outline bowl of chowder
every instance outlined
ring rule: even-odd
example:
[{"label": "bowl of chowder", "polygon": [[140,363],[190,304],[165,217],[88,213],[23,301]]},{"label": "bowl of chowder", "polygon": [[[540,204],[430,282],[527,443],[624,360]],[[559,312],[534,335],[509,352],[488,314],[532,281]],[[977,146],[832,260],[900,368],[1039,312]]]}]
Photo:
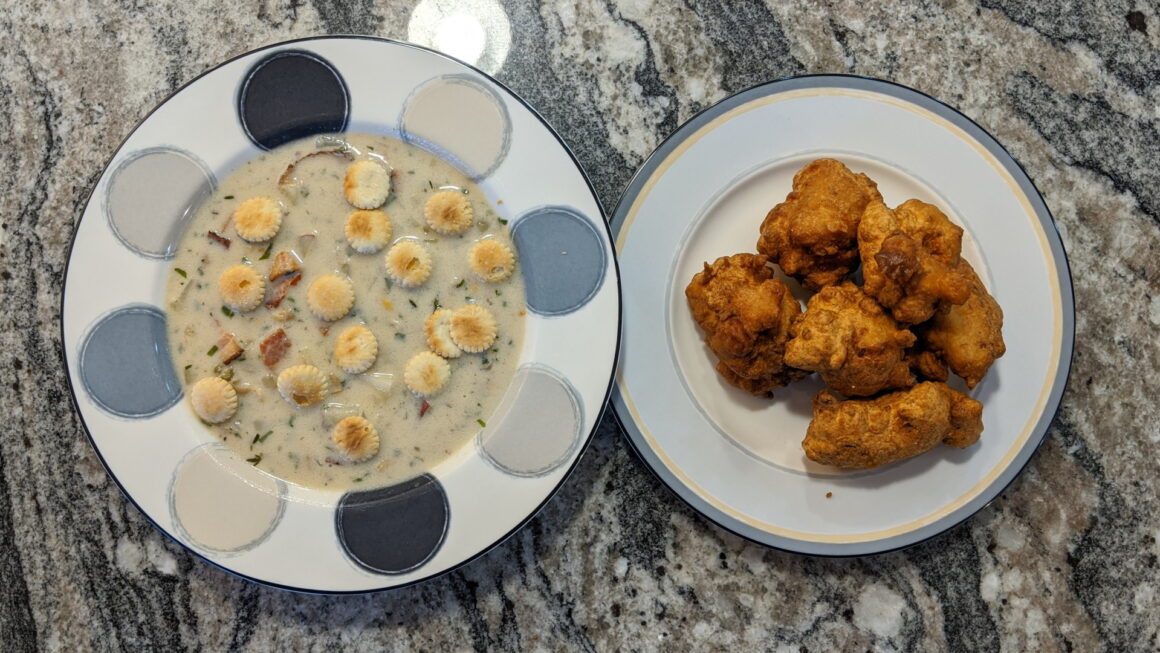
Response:
[{"label": "bowl of chowder", "polygon": [[374,591],[419,582],[464,564],[512,534],[542,507],[576,465],[604,410],[616,361],[620,324],[620,285],[608,230],[590,184],[565,144],[527,104],[489,76],[449,57],[412,45],[379,39],[338,37],[299,40],[256,50],[219,65],[186,85],[149,114],[118,149],[94,187],[73,239],[61,312],[66,362],[76,404],[96,452],[124,493],[158,528],[205,560],[250,580],[299,591],[333,593]]}]

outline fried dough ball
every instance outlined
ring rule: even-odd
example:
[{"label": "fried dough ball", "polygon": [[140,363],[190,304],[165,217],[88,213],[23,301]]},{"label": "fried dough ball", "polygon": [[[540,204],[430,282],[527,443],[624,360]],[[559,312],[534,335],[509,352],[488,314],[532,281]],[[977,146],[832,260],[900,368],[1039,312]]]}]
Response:
[{"label": "fried dough ball", "polygon": [[319,277],[312,282],[307,289],[307,304],[312,313],[321,320],[330,321],[335,321],[345,316],[354,305],[354,294],[353,285],[348,278],[334,274],[327,274]]},{"label": "fried dough ball", "polygon": [[511,277],[514,270],[515,260],[512,250],[505,244],[493,238],[486,238],[474,244],[470,249],[468,255],[468,263],[473,273],[486,282],[496,283],[504,281]]},{"label": "fried dough ball", "polygon": [[455,344],[451,334],[451,319],[453,312],[448,309],[439,309],[432,313],[425,322],[424,329],[427,344],[433,352],[445,358],[458,358],[462,353],[461,349]]},{"label": "fried dough ball", "polygon": [[391,189],[390,171],[379,162],[371,160],[359,160],[350,165],[345,173],[343,188],[345,198],[354,207],[360,209],[376,209],[386,201]]},{"label": "fried dough ball", "polygon": [[917,378],[934,381],[947,382],[949,373],[946,363],[935,354],[924,348],[924,343],[919,339],[914,346],[907,350],[906,356],[909,366]]},{"label": "fried dough ball", "polygon": [[265,294],[265,282],[262,277],[253,267],[242,264],[238,264],[225,269],[219,278],[219,295],[224,305],[238,312],[246,312],[254,309],[261,304]]},{"label": "fried dough ball", "polygon": [[356,210],[348,216],[344,226],[344,234],[351,247],[356,251],[363,254],[370,254],[379,251],[389,242],[392,232],[392,226],[388,215],[380,210]]},{"label": "fried dough ball", "polygon": [[378,345],[376,337],[370,329],[362,325],[354,325],[347,328],[340,333],[335,342],[334,355],[335,362],[346,372],[352,374],[359,374],[370,368],[378,354]]},{"label": "fried dough ball", "polygon": [[445,359],[430,351],[424,351],[415,355],[409,360],[404,369],[404,381],[410,390],[415,394],[422,397],[430,397],[439,393],[444,387],[448,381],[451,373],[449,365]]},{"label": "fried dough ball", "polygon": [[190,400],[194,411],[201,420],[210,424],[215,424],[223,422],[231,418],[236,412],[238,403],[236,390],[231,383],[219,377],[206,377],[194,384],[190,390]]},{"label": "fried dough ball", "polygon": [[332,433],[332,439],[343,456],[352,462],[359,462],[367,459],[377,454],[380,446],[380,439],[374,426],[367,420],[360,416],[349,416],[339,421],[335,426]]},{"label": "fried dough ball", "polygon": [[422,244],[412,239],[400,239],[387,253],[384,260],[385,269],[388,275],[394,282],[404,287],[416,287],[426,282],[432,271],[430,253]]},{"label": "fried dough ball", "polygon": [[840,285],[826,287],[810,298],[805,312],[793,322],[789,331],[791,338],[785,345],[785,363],[794,367],[818,372],[829,388],[848,396],[868,396],[889,388],[909,387],[915,382],[905,355],[907,348],[915,343],[915,335],[901,327],[871,298],[851,282],[847,281]]},{"label": "fried dough ball", "polygon": [[858,265],[857,233],[859,221],[866,206],[872,200],[881,200],[876,184],[864,174],[851,172],[842,162],[831,159],[819,159],[808,164],[794,175],[792,190],[784,201],[771,209],[761,224],[757,250],[779,265],[786,274],[799,280],[804,288],[815,290],[842,282]]},{"label": "fried dough ball", "polygon": [[1003,315],[1001,307],[989,293],[969,263],[960,258],[958,269],[967,279],[969,291],[966,301],[959,305],[942,305],[935,313],[932,319],[920,327],[919,336],[928,354],[949,366],[950,370],[964,379],[968,388],[974,388],[982,379],[994,361],[1005,353],[1006,349],[1002,335]]},{"label": "fried dough ball", "polygon": [[784,283],[774,277],[766,256],[742,253],[719,258],[711,265],[706,263],[702,271],[697,273],[686,287],[685,294],[694,319],[703,331],[706,343],[719,359],[717,370],[728,383],[758,396],[772,396],[772,391],[809,374],[788,366],[783,359],[785,343],[788,339],[791,320],[801,312],[800,305]]},{"label": "fried dough ball", "polygon": [[434,231],[446,235],[458,235],[463,233],[471,226],[473,219],[473,209],[465,194],[459,190],[451,189],[445,189],[436,192],[429,197],[425,204],[424,215],[426,221]]},{"label": "fried dough ball", "polygon": [[900,322],[915,324],[928,320],[942,302],[961,305],[969,296],[970,288],[967,276],[958,266],[963,230],[948,219],[937,207],[912,198],[891,211],[882,201],[872,202],[867,206],[858,229],[859,248],[863,267],[864,291],[872,296]]},{"label": "fried dough ball", "polygon": [[301,364],[286,368],[277,376],[277,388],[284,399],[293,405],[299,407],[305,407],[313,405],[321,401],[325,395],[329,387],[327,379],[318,368],[312,365]]},{"label": "fried dough ball", "polygon": [[449,334],[456,345],[465,352],[474,353],[484,352],[495,342],[497,334],[497,323],[491,312],[485,307],[475,304],[468,304],[455,310],[449,318]]},{"label": "fried dough ball", "polygon": [[282,208],[272,199],[265,197],[255,197],[246,200],[239,204],[233,213],[233,220],[236,232],[244,240],[250,242],[263,242],[271,239],[276,235],[281,225],[283,217]]},{"label": "fried dough ball", "polygon": [[874,468],[923,453],[942,443],[962,449],[976,442],[983,429],[981,403],[939,382],[923,382],[909,389],[895,392],[872,399],[841,400],[828,390],[822,390],[813,400],[813,417],[802,445],[807,457],[816,462],[845,468],[862,469]]}]

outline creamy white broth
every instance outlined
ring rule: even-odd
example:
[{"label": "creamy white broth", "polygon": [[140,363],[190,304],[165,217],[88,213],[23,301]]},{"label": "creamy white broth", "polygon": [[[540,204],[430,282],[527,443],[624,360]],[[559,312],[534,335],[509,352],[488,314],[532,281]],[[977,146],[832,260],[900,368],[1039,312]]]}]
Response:
[{"label": "creamy white broth", "polygon": [[[502,283],[484,283],[469,272],[467,251],[480,238],[493,237],[514,249],[503,214],[468,177],[433,154],[389,137],[346,133],[340,137],[314,137],[291,143],[251,160],[229,175],[199,210],[179,243],[167,284],[166,313],[171,355],[186,391],[203,376],[226,377],[238,392],[238,411],[229,421],[206,428],[237,454],[268,473],[306,487],[342,490],[389,484],[426,472],[462,448],[491,416],[512,379],[523,344],[525,292],[518,261],[514,275]],[[421,287],[408,289],[388,281],[383,262],[388,246],[373,254],[359,254],[349,247],[342,228],[353,209],[343,197],[343,177],[350,160],[337,156],[303,156],[343,146],[355,158],[377,157],[393,167],[392,192],[381,209],[391,218],[391,244],[402,238],[418,238],[431,253],[433,273]],[[486,306],[496,318],[499,336],[490,350],[449,359],[451,378],[420,418],[423,400],[412,394],[403,382],[403,368],[413,355],[427,349],[423,323],[437,305],[452,310],[470,302]],[[249,263],[266,280],[273,260],[279,251],[293,251],[301,260],[302,278],[276,310],[262,305],[247,313],[223,310],[217,279],[228,266]],[[429,230],[422,214],[426,198],[443,186],[464,189],[475,213],[475,224],[462,236],[444,236]],[[282,224],[274,240],[254,245],[240,239],[228,219],[239,203],[260,195],[276,200],[285,208]],[[355,306],[347,316],[333,323],[313,317],[306,305],[306,289],[313,280],[331,272],[349,277],[354,285]],[[313,364],[329,377],[331,392],[321,404],[301,409],[284,400],[273,383],[279,371],[296,364]],[[380,439],[379,453],[363,463],[346,462],[330,437],[335,422],[349,415],[362,415],[375,426]],[[345,327],[364,323],[377,337],[380,352],[366,373],[346,374],[333,360],[334,342]],[[259,342],[280,327],[292,345],[272,370],[261,361]],[[223,333],[232,333],[245,350],[242,357],[225,366],[214,349]],[[208,237],[209,230],[231,239],[228,248]],[[296,162],[290,178],[279,181],[288,167]]]}]

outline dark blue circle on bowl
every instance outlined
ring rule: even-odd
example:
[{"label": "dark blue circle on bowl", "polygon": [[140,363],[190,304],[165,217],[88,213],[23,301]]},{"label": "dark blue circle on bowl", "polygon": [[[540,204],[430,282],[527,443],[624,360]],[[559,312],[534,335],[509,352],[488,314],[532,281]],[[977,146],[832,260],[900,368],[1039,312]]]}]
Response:
[{"label": "dark blue circle on bowl", "polygon": [[350,95],[343,78],[331,64],[316,54],[299,50],[283,50],[263,58],[248,71],[242,82],[238,97],[238,117],[247,136],[258,146],[268,150],[290,141],[319,133],[342,132],[347,128],[350,112]]},{"label": "dark blue circle on bowl", "polygon": [[340,545],[355,562],[369,571],[385,574],[400,574],[416,569],[429,561],[441,546],[446,536],[449,523],[449,508],[446,492],[437,479],[429,474],[425,474],[392,486],[345,494],[340,500],[336,512],[336,529]]},{"label": "dark blue circle on bowl", "polygon": [[79,359],[79,373],[85,389],[96,404],[109,413],[124,418],[142,418],[158,414],[176,403],[183,393],[172,364],[167,342],[165,316],[159,308],[147,305],[130,305],[118,309],[99,320],[83,338]]}]

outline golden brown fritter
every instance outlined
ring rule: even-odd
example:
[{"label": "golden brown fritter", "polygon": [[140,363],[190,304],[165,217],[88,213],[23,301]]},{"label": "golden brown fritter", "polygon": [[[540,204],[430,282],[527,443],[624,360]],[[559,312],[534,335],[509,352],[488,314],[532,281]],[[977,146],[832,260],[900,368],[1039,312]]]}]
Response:
[{"label": "golden brown fritter", "polygon": [[841,400],[828,390],[822,390],[814,399],[814,415],[802,444],[808,458],[819,463],[847,468],[866,469],[877,467],[926,452],[941,442],[961,449],[976,442],[983,429],[981,403],[939,382],[925,382],[908,389],[865,400]]},{"label": "golden brown fritter", "polygon": [[839,283],[859,264],[857,241],[858,225],[864,209],[871,200],[881,200],[876,184],[864,174],[851,172],[842,162],[831,159],[820,159],[810,163],[795,174],[792,191],[785,200],[769,211],[761,225],[757,250],[777,263],[786,274],[799,280],[804,288],[814,290]]},{"label": "golden brown fritter", "polygon": [[944,305],[938,309],[932,319],[921,327],[920,339],[924,347],[931,355],[944,362],[956,374],[964,379],[968,388],[974,388],[985,375],[993,362],[1007,351],[1002,336],[1003,310],[989,293],[969,263],[960,259],[958,269],[968,281],[969,294],[965,302],[959,305]]},{"label": "golden brown fritter", "polygon": [[914,346],[907,350],[906,357],[912,371],[918,379],[947,382],[949,374],[946,363],[937,355],[924,348],[924,344],[920,339]]},{"label": "golden brown fritter", "polygon": [[863,214],[858,230],[858,240],[863,270],[865,292],[872,296],[900,322],[915,324],[929,320],[941,302],[961,305],[967,298],[970,290],[966,276],[958,269],[961,247],[962,229],[953,223],[935,206],[911,198],[892,211],[880,201],[870,202]]},{"label": "golden brown fritter", "polygon": [[810,298],[806,310],[790,327],[791,340],[785,346],[785,362],[794,367],[819,372],[829,388],[849,396],[869,396],[885,389],[907,387],[915,384],[904,351],[915,342],[915,335],[899,326],[874,300],[849,281],[837,286],[826,287]]},{"label": "golden brown fritter", "polygon": [[771,396],[771,391],[809,374],[784,366],[783,355],[791,320],[801,312],[800,306],[786,285],[774,276],[765,256],[743,253],[718,259],[693,277],[685,292],[694,319],[704,331],[706,343],[720,359],[716,369],[731,384],[758,396]]}]

